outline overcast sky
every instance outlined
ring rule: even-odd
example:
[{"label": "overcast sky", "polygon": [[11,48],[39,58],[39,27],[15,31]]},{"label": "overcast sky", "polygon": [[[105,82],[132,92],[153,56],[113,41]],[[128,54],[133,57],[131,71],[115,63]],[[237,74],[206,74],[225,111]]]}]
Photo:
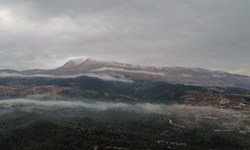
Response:
[{"label": "overcast sky", "polygon": [[239,74],[250,75],[250,0],[0,0],[0,69],[14,69],[18,70],[37,69],[50,69],[58,67],[62,65],[67,61],[74,58],[92,58],[111,61],[124,62],[142,65],[167,66],[199,67],[208,69],[221,70]]}]

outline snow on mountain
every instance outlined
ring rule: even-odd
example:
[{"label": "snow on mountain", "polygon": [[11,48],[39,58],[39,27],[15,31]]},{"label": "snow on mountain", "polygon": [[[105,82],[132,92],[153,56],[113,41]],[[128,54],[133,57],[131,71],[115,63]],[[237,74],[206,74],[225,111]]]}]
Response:
[{"label": "snow on mountain", "polygon": [[212,86],[233,86],[246,88],[250,88],[250,77],[248,76],[238,75],[216,70],[216,71],[206,69],[198,68],[176,67],[165,67],[143,66],[135,65],[110,61],[99,61],[91,59],[75,59],[67,62],[61,67],[55,69],[49,70],[39,70],[39,69],[23,71],[20,72],[12,70],[0,70],[0,77],[15,76],[22,77],[45,76],[43,77],[62,78],[75,77],[83,75],[96,77],[104,79],[108,79],[116,81],[123,81],[125,82],[133,80],[143,80],[164,81],[172,83],[189,84],[195,85]]},{"label": "snow on mountain", "polygon": [[78,65],[84,62],[85,61],[87,60],[85,59],[75,59],[71,60],[65,63],[64,66],[73,66]]},{"label": "snow on mountain", "polygon": [[134,70],[126,70],[123,68],[109,67],[102,67],[102,68],[95,70],[92,71],[96,72],[108,70],[118,72],[122,72],[137,73],[148,74],[152,75],[156,75],[165,76],[165,74],[160,72],[159,73],[157,72],[150,72],[146,71]]}]

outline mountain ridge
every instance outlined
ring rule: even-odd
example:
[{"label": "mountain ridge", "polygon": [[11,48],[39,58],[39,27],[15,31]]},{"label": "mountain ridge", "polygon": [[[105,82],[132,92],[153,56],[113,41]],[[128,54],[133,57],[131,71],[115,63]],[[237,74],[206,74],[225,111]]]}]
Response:
[{"label": "mountain ridge", "polygon": [[62,66],[54,69],[48,70],[44,70],[38,69],[21,71],[9,70],[8,69],[0,70],[0,77],[17,76],[23,77],[28,76],[28,77],[37,76],[43,76],[56,78],[59,77],[63,77],[67,78],[80,76],[84,75],[97,77],[102,76],[108,76],[112,78],[118,78],[132,80],[143,80],[164,81],[172,83],[185,84],[204,86],[226,86],[235,87],[250,88],[250,77],[245,75],[231,74],[223,71],[217,70],[215,71],[201,68],[173,67],[164,67],[144,66],[134,65],[125,63],[121,63],[109,61],[99,61],[91,59],[75,59],[67,62]]}]

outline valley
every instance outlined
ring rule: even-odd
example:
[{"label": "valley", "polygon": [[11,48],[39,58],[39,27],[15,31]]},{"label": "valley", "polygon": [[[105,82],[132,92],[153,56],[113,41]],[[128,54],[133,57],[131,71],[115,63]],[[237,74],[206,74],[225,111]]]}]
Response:
[{"label": "valley", "polygon": [[[172,72],[161,71],[157,68],[136,66],[111,62],[95,62],[90,60],[70,61],[60,68],[48,71],[40,70],[17,72],[9,72],[4,69],[4,76],[0,77],[0,128],[0,137],[7,137],[0,140],[6,149],[16,147],[23,149],[36,147],[45,148],[51,147],[65,149],[69,147],[91,149],[196,149],[219,149],[223,148],[232,149],[245,149],[249,148],[250,124],[250,90],[245,85],[238,87],[234,84],[229,83],[225,77],[230,75],[222,72],[199,69],[175,68],[167,68]],[[200,74],[206,73],[211,75],[217,72],[216,78],[223,78],[223,83],[213,77],[211,84],[202,84],[207,81],[198,82]],[[23,141],[17,142],[10,142],[14,137],[30,140],[29,145],[22,145]],[[32,131],[37,128],[45,128],[48,132],[43,133]],[[196,79],[190,82],[192,71],[197,73]],[[38,147],[37,142],[31,138],[39,139],[42,144]],[[21,135],[24,129],[28,137]],[[227,74],[226,76],[218,76],[218,74]],[[37,134],[42,135],[42,138],[38,138]],[[244,82],[237,79],[237,83]],[[2,142],[8,140],[10,144]],[[76,142],[80,140],[85,142]],[[177,69],[181,74],[177,73]]]}]

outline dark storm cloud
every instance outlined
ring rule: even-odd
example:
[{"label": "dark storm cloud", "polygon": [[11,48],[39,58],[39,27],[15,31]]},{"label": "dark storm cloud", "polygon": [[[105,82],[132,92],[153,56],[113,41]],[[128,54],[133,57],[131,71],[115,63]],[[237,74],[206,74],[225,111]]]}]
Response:
[{"label": "dark storm cloud", "polygon": [[0,57],[1,63],[0,68],[9,68],[21,70],[25,69],[44,68],[53,68],[58,67],[71,58],[81,57],[86,58],[86,57],[145,65],[168,66],[201,67],[212,69],[219,69],[235,73],[246,74],[250,75],[250,58],[249,44],[250,36],[250,9],[249,11],[250,2],[246,0],[237,1],[229,0],[211,0],[207,1],[203,0],[169,0],[171,1],[159,0],[152,1],[148,0],[129,0],[125,1],[109,0],[82,1],[74,0],[55,0],[51,1],[45,0],[28,0],[24,1],[8,0],[0,0]]}]

